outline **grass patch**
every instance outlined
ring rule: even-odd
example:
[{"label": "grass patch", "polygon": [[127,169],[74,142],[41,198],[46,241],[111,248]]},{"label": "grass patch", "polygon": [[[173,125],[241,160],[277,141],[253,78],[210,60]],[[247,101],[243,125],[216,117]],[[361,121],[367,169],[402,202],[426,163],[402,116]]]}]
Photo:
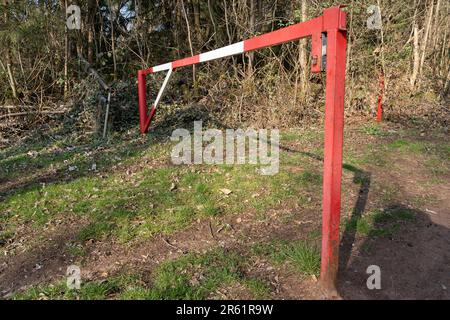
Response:
[{"label": "grass patch", "polygon": [[17,294],[11,299],[18,300],[73,300],[77,299],[84,300],[99,300],[106,299],[111,295],[117,292],[119,288],[117,281],[92,282],[82,283],[80,290],[69,289],[64,281],[61,281],[57,283],[44,286],[39,286],[31,288],[23,292]]},{"label": "grass patch", "polygon": [[363,216],[350,218],[345,224],[345,231],[355,232],[360,235],[365,236],[375,236],[382,237],[391,236],[400,230],[401,222],[412,220],[415,218],[415,214],[412,210],[404,208],[394,208],[383,211],[375,210]]},{"label": "grass patch", "polygon": [[[112,237],[123,243],[129,243],[159,233],[170,233],[185,227],[197,219],[222,215],[237,214],[254,209],[258,218],[266,219],[266,211],[280,206],[301,205],[302,207],[315,206],[316,202],[308,202],[308,198],[316,199],[312,195],[321,193],[322,181],[321,148],[298,153],[281,152],[280,172],[272,176],[264,176],[256,172],[256,165],[185,166],[170,166],[167,162],[172,144],[163,139],[159,141],[129,135],[124,137],[112,137],[109,143],[101,145],[96,141],[88,144],[67,148],[70,142],[66,140],[11,148],[0,151],[0,168],[16,166],[17,173],[36,181],[33,176],[39,168],[54,168],[65,177],[43,185],[33,182],[17,190],[0,203],[0,219],[5,234],[0,238],[9,239],[8,235],[15,226],[31,221],[36,229],[43,229],[45,224],[61,217],[81,218],[86,224],[78,233],[78,240],[101,239]],[[358,164],[375,162],[380,165],[387,162],[388,156],[399,151],[432,152],[427,165],[437,178],[446,173],[450,148],[448,144],[436,145],[426,142],[410,142],[401,138],[391,143],[377,148],[371,145],[364,149],[344,154],[346,162],[343,169],[359,173]],[[284,141],[316,141],[322,139],[322,130],[301,131],[289,130],[284,135]],[[372,182],[372,187],[380,188],[381,201],[389,202],[397,197],[395,188],[375,186]],[[353,226],[361,233],[370,233],[370,221],[352,221]],[[365,134],[374,135],[382,134],[382,128],[371,124],[361,128]],[[354,182],[362,185],[367,182],[368,176],[356,174]],[[75,166],[79,169],[74,173],[66,172],[68,166]],[[94,162],[98,165],[96,172],[89,170]],[[232,190],[229,195],[220,191],[224,188]],[[28,155],[29,150],[37,151],[37,155]],[[98,147],[101,151],[93,156]],[[4,176],[11,177],[9,170]],[[146,165],[135,166],[145,161]],[[109,170],[106,175],[102,170]]]},{"label": "grass patch", "polygon": [[[256,165],[239,165],[237,166],[199,166],[194,169],[187,166],[165,167],[141,170],[128,177],[119,171],[105,178],[94,176],[81,177],[70,181],[39,186],[17,192],[0,204],[0,212],[14,212],[18,217],[18,222],[31,221],[39,228],[61,215],[78,215],[87,218],[89,223],[80,231],[79,239],[83,241],[89,239],[100,239],[112,235],[124,243],[137,238],[149,236],[159,232],[169,233],[184,227],[197,218],[242,212],[251,208],[263,213],[268,209],[290,200],[299,201],[298,195],[308,189],[320,188],[321,176],[312,171],[293,174],[282,172],[274,176],[263,176],[255,171]],[[227,195],[220,191],[225,187],[233,192]]]},{"label": "grass patch", "polygon": [[307,170],[299,174],[295,174],[293,177],[294,183],[296,182],[303,186],[304,187],[320,187],[322,184],[322,174],[317,173],[312,171]]},{"label": "grass patch", "polygon": [[218,289],[236,282],[246,287],[255,299],[267,298],[270,290],[268,285],[260,279],[253,278],[245,276],[243,271],[244,265],[244,258],[234,252],[227,252],[221,248],[204,254],[189,254],[175,260],[163,262],[151,275],[151,283],[145,283],[139,275],[120,275],[112,277],[106,281],[95,281],[82,283],[80,290],[68,289],[65,283],[61,281],[55,284],[34,287],[15,295],[12,299],[77,299],[86,300],[109,299],[150,299],[154,300],[171,299],[206,299]]},{"label": "grass patch", "polygon": [[445,179],[444,177],[450,174],[450,164],[447,159],[450,159],[450,154],[449,157],[445,160],[444,160],[439,157],[432,157],[426,160],[425,165],[425,166],[429,171],[433,177],[429,182],[437,184],[441,183],[445,183]]},{"label": "grass patch", "polygon": [[69,243],[68,245],[67,243],[66,249],[67,253],[73,257],[82,257],[86,256],[86,251],[84,247],[80,244],[74,243]]},{"label": "grass patch", "polygon": [[387,149],[390,150],[400,152],[407,152],[415,154],[419,154],[423,153],[428,150],[427,149],[427,143],[420,141],[411,141],[400,139],[399,139],[392,142],[387,145]]},{"label": "grass patch", "polygon": [[203,299],[207,298],[209,294],[214,292],[220,287],[231,283],[235,281],[245,284],[249,284],[249,289],[255,291],[257,295],[261,292],[261,287],[259,283],[254,280],[246,278],[243,274],[242,257],[235,253],[231,252],[227,252],[222,249],[218,249],[202,255],[191,254],[176,260],[163,263],[155,272],[152,293],[153,298],[158,299]]},{"label": "grass patch", "polygon": [[302,240],[298,241],[288,242],[283,241],[266,244],[261,244],[255,245],[252,249],[252,254],[259,256],[265,256],[274,263],[280,265],[287,263],[291,267],[297,272],[306,275],[313,275],[318,276],[320,272],[320,251],[316,246],[309,242]]},{"label": "grass patch", "polygon": [[298,241],[293,243],[284,243],[279,246],[277,251],[272,254],[272,259],[277,263],[283,263],[287,262],[293,266],[295,270],[303,274],[310,275],[314,275],[318,276],[320,272],[320,251],[314,246],[304,241]]},{"label": "grass patch", "polygon": [[386,134],[382,131],[382,129],[378,124],[374,123],[369,123],[371,124],[367,124],[361,127],[361,132],[367,135],[374,136],[382,136]]},{"label": "grass patch", "polygon": [[[123,243],[127,243],[162,232],[170,233],[185,227],[198,218],[240,213],[254,209],[263,220],[268,209],[290,203],[308,205],[307,199],[311,192],[315,192],[321,188],[322,176],[311,164],[318,160],[302,156],[303,171],[292,173],[282,167],[277,175],[265,176],[257,172],[259,165],[181,166],[169,166],[165,164],[173,144],[163,139],[159,143],[131,135],[111,137],[108,143],[100,145],[97,140],[80,146],[69,140],[49,141],[38,146],[32,144],[0,151],[0,161],[19,168],[16,173],[26,177],[39,174],[51,167],[57,171],[55,181],[41,186],[33,176],[30,183],[16,190],[0,204],[0,212],[7,231],[12,224],[33,223],[36,229],[41,229],[49,222],[62,216],[76,218],[81,217],[86,224],[78,233],[78,240],[114,238]],[[319,133],[311,131],[300,133],[293,131],[287,134],[294,138],[316,140]],[[126,169],[144,161],[150,164],[130,173]],[[151,155],[152,160],[162,160],[163,165],[155,166],[148,161]],[[297,166],[299,162],[297,154],[289,154]],[[227,195],[220,191],[225,187],[233,192]],[[69,171],[68,167],[77,167],[75,171]],[[113,169],[104,175],[102,170]],[[97,168],[91,171],[93,162]]]}]

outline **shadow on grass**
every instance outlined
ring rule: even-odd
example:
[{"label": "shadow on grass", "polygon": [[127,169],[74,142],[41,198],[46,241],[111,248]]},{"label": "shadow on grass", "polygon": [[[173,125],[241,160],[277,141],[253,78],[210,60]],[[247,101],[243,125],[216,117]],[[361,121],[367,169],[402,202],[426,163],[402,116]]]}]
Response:
[{"label": "shadow on grass", "polygon": [[[371,180],[371,173],[360,169],[352,165],[343,163],[343,169],[354,173],[353,180],[354,183],[359,185],[358,196],[352,211],[351,219],[357,219],[362,216],[366,208],[370,188]],[[356,234],[356,230],[346,228],[341,239],[340,248],[340,265],[346,266],[350,258],[351,250],[355,240]],[[313,153],[294,150],[280,145],[280,149],[288,152],[295,153],[317,160],[323,162],[323,157],[320,156]]]},{"label": "shadow on grass", "polygon": [[[343,299],[450,299],[450,232],[448,228],[433,222],[428,213],[393,202],[372,217],[374,223],[368,229],[363,241],[357,243],[358,228],[351,224],[347,224],[343,232],[340,245],[340,260],[338,280],[338,290]],[[358,196],[352,211],[350,221],[356,222],[364,217],[371,183],[371,173],[357,168],[348,164],[343,164],[343,169],[354,173],[353,181],[360,185]],[[381,270],[381,290],[368,290],[366,282],[369,276],[366,271],[370,265],[378,265]],[[279,146],[283,150],[300,154],[323,162],[322,157],[312,153],[294,150]],[[354,248],[358,248],[359,252],[354,252]]]},{"label": "shadow on grass", "polygon": [[66,254],[68,246],[76,238],[81,226],[73,226],[61,228],[52,235],[52,239],[46,239],[35,243],[32,248],[23,253],[19,254],[12,259],[8,259],[0,268],[0,297],[3,297],[23,287],[53,280],[55,276],[65,274],[66,269],[72,262],[68,254]]},{"label": "shadow on grass", "polygon": [[[369,193],[371,181],[371,173],[369,172],[363,171],[351,165],[344,164],[344,168],[353,172],[354,174],[353,182],[359,184],[360,186],[357,199],[353,208],[352,213],[350,219],[353,220],[359,219],[361,217],[365,210]],[[339,268],[346,266],[350,258],[352,248],[355,242],[356,234],[356,229],[345,228],[341,239],[340,248],[340,258],[340,263]]]}]

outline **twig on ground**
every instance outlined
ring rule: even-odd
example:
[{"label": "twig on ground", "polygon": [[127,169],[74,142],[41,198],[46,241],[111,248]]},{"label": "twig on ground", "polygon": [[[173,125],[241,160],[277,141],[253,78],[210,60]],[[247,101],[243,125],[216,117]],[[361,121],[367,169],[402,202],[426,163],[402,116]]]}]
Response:
[{"label": "twig on ground", "polygon": [[163,242],[173,249],[178,250],[176,251],[180,251],[184,254],[188,253],[187,252],[187,250],[185,250],[176,246],[172,244],[166,239],[161,235],[160,234],[160,238],[164,241]]},{"label": "twig on ground", "polygon": [[217,241],[217,239],[213,231],[212,224],[210,220],[209,223],[209,227],[210,233],[213,239]]}]

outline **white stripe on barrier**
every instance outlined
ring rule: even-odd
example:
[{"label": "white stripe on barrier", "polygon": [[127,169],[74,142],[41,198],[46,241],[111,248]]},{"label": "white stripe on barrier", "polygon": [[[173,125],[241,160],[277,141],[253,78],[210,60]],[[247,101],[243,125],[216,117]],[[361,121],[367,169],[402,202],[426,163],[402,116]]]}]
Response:
[{"label": "white stripe on barrier", "polygon": [[237,54],[245,52],[244,51],[244,41],[242,41],[237,43],[230,45],[214,50],[204,53],[200,54],[200,62],[204,62],[209,61],[220,58]]},{"label": "white stripe on barrier", "polygon": [[154,108],[156,108],[161,98],[166,86],[171,75],[173,70],[172,68],[169,68],[168,72],[166,76],[162,86],[159,91],[156,99],[153,105]]},{"label": "white stripe on barrier", "polygon": [[172,63],[170,63],[172,62],[160,65],[153,67],[153,72],[157,72],[166,70],[170,70],[172,67]]}]

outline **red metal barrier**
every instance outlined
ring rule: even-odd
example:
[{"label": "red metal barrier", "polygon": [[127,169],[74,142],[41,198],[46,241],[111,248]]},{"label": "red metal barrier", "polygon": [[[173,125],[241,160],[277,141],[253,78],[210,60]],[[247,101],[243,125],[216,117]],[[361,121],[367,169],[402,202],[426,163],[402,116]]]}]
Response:
[{"label": "red metal barrier", "polygon": [[[324,288],[335,292],[338,267],[341,193],[342,159],[343,139],[346,49],[347,40],[346,31],[346,13],[339,7],[332,7],[325,9],[322,16],[237,43],[205,53],[146,69],[138,71],[138,84],[140,123],[141,132],[146,133],[156,110],[158,99],[163,94],[161,90],[149,113],[147,108],[146,95],[146,75],[150,73],[168,70],[238,54],[307,37],[312,37],[312,54],[311,72],[318,72],[326,70],[325,132],[324,159],[322,230],[321,274],[320,281]],[[326,60],[322,61],[324,46],[326,44]]]},{"label": "red metal barrier", "polygon": [[343,145],[344,105],[345,86],[346,52],[347,37],[345,31],[337,29],[328,30],[327,57],[327,71],[325,113],[325,133],[324,156],[323,192],[322,235],[321,268],[321,283],[329,290],[334,290],[336,285],[336,278],[338,269],[340,212],[341,200],[341,185]]}]

